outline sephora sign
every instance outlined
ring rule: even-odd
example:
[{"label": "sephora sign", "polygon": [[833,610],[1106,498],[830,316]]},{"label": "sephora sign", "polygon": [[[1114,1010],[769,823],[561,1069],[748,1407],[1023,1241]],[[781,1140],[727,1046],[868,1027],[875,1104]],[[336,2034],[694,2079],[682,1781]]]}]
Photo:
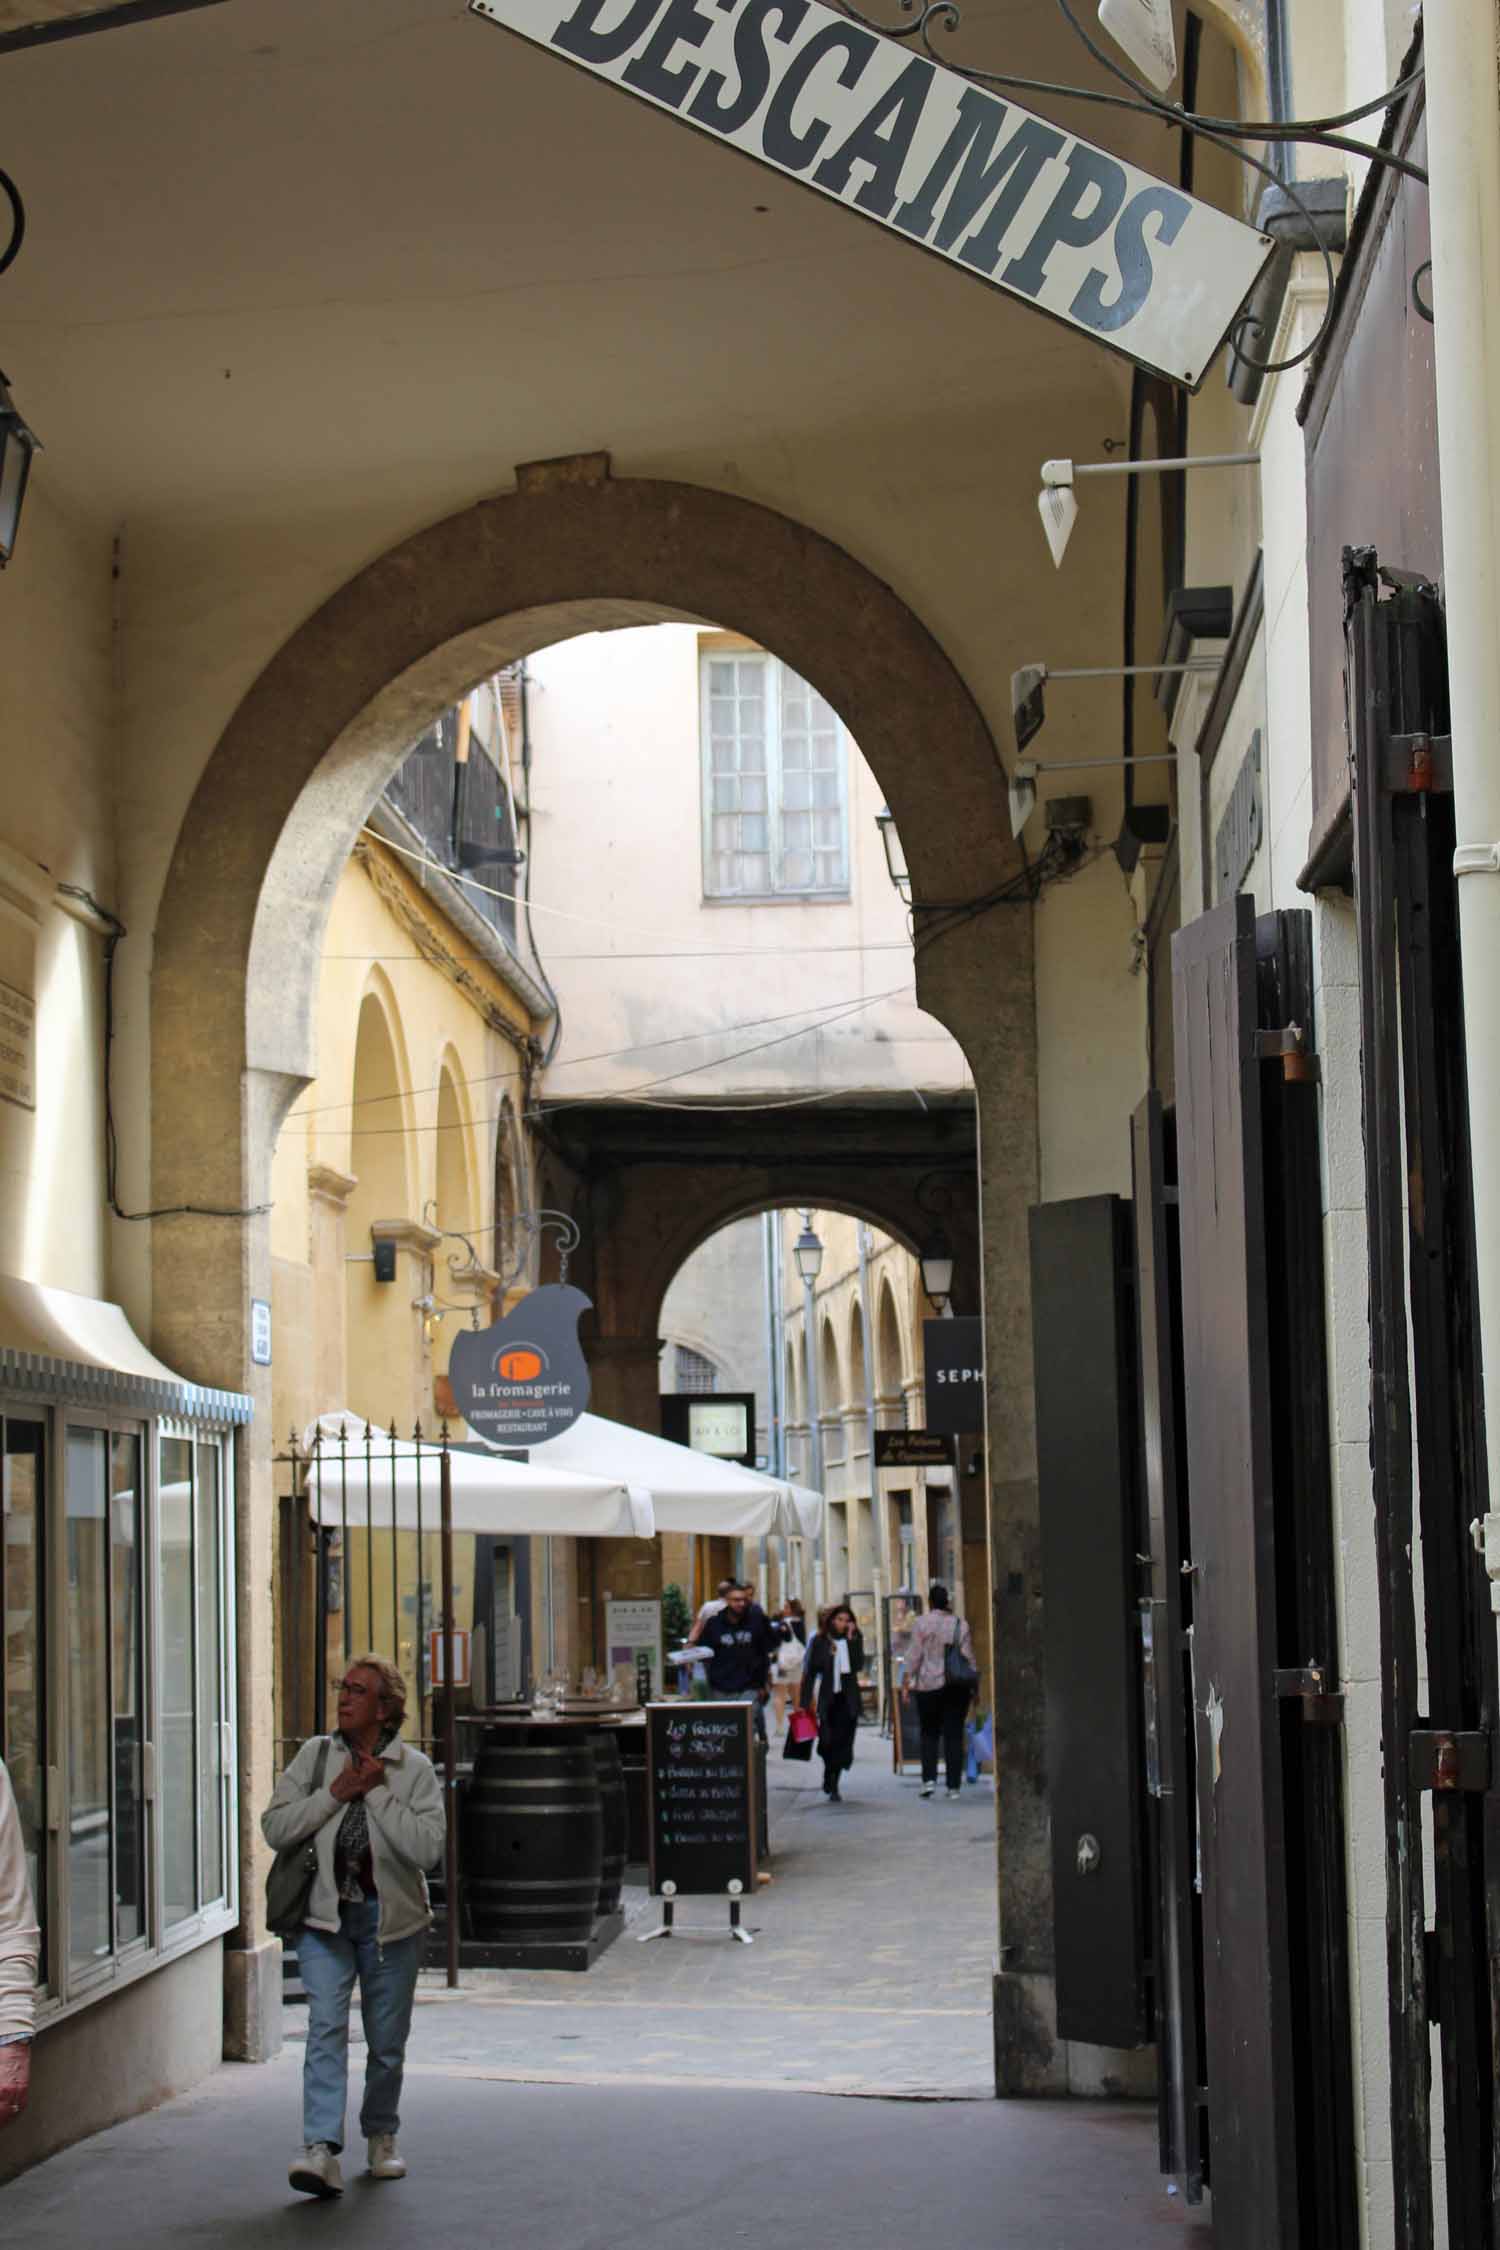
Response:
[{"label": "sephora sign", "polygon": [[471,10],[854,210],[1177,383],[1196,389],[1274,247],[1267,236],[813,0],[470,0]]}]

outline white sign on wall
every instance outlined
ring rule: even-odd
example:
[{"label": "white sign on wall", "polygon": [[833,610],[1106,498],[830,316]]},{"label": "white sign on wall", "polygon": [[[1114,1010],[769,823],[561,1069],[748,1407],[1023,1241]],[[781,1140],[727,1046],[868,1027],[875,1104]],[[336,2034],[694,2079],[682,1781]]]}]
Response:
[{"label": "white sign on wall", "polygon": [[659,1599],[605,1599],[606,1668],[611,1682],[618,1682],[625,1696],[635,1695],[642,1686],[646,1691],[640,1698],[642,1702],[659,1699],[662,1691],[662,1607]]},{"label": "white sign on wall", "polygon": [[814,0],[470,0],[471,10],[873,220],[1152,370],[1195,390],[1274,248],[1269,237]]}]

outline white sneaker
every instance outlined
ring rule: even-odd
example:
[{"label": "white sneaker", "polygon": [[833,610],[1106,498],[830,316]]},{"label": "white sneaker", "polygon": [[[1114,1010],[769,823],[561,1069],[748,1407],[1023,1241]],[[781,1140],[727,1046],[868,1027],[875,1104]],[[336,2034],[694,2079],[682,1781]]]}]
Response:
[{"label": "white sneaker", "polygon": [[934,1793],[935,1784],[925,1781],[922,1785],[919,1793],[922,1798],[931,1798]]},{"label": "white sneaker", "polygon": [[961,1794],[960,1790],[956,1789],[949,1789],[946,1793],[948,1801],[958,1801]]},{"label": "white sneaker", "polygon": [[392,2180],[404,2178],[407,2172],[406,2163],[398,2152],[396,2135],[392,2134],[378,2134],[370,2137],[367,2144],[369,2174],[376,2180]]},{"label": "white sneaker", "polygon": [[324,2142],[308,2144],[289,2169],[288,2178],[291,2187],[301,2192],[324,2198],[340,2197],[345,2188],[337,2154]]}]

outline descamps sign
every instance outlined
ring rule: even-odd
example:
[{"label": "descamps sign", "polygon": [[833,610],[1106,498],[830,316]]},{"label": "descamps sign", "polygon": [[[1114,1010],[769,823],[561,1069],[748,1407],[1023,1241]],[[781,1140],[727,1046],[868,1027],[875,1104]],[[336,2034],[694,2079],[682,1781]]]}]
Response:
[{"label": "descamps sign", "polygon": [[899,233],[1177,382],[1196,388],[1273,248],[1269,238],[812,0],[569,0],[470,0],[471,10],[539,44]]}]

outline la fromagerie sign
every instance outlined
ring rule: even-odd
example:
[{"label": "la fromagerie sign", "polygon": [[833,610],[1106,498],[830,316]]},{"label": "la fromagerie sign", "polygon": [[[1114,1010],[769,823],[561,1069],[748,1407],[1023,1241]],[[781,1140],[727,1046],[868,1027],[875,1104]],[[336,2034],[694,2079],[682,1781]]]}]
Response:
[{"label": "la fromagerie sign", "polygon": [[470,0],[471,10],[852,209],[1174,382],[1196,389],[1274,247],[1269,237],[814,0]]}]

